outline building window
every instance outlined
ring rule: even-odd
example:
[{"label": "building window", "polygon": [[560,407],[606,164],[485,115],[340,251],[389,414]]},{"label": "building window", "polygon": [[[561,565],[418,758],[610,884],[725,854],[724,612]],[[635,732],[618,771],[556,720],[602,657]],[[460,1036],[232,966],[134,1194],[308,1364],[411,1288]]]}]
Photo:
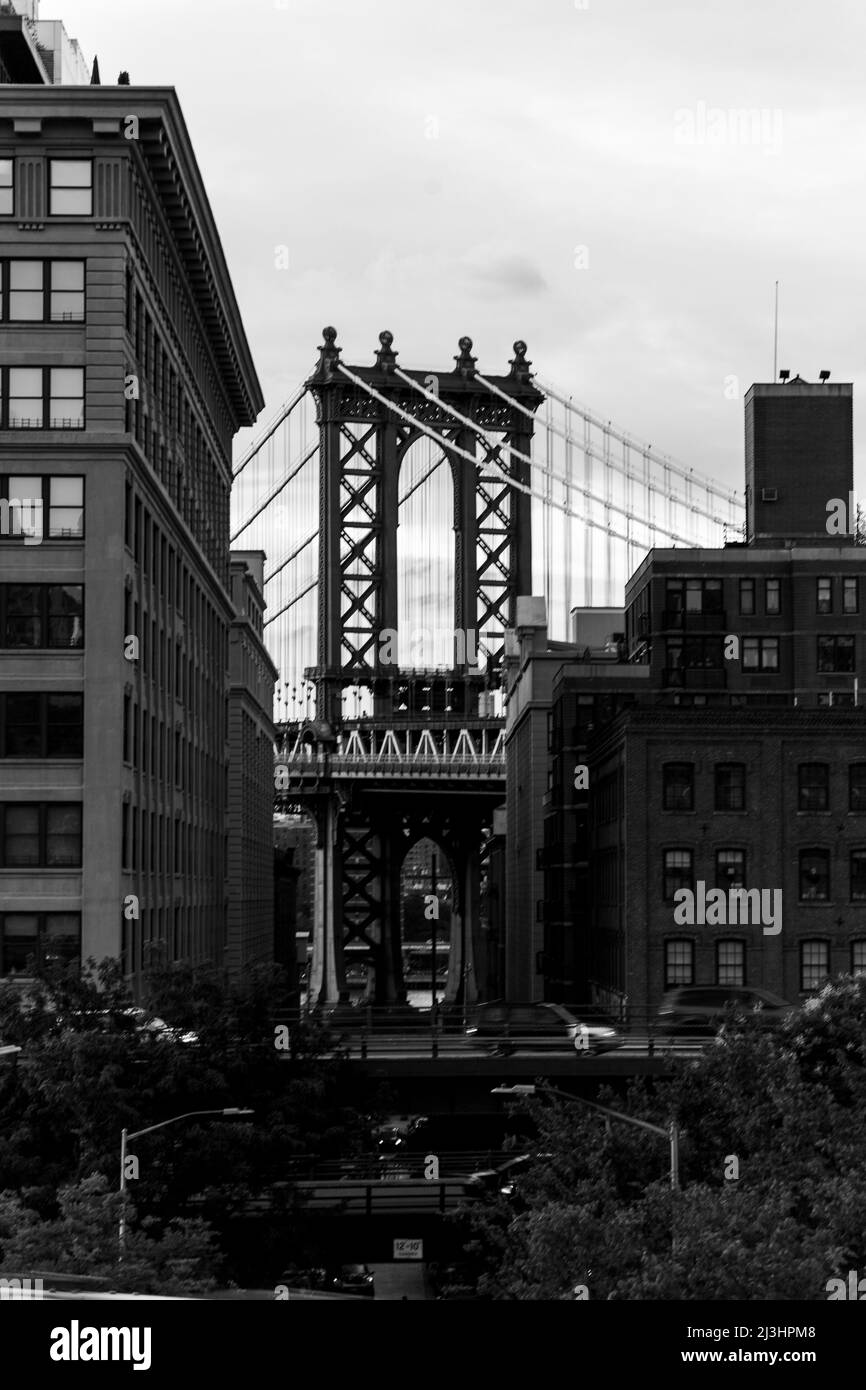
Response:
[{"label": "building window", "polygon": [[779,666],[779,639],[775,637],[745,637],[742,643],[742,670],[761,670],[778,672]]},{"label": "building window", "polygon": [[0,805],[0,868],[57,868],[82,867],[82,808],[80,803],[23,803]]},{"label": "building window", "polygon": [[60,260],[52,261],[16,259],[0,262],[0,320],[15,322],[83,322],[85,317],[84,276],[84,260]]},{"label": "building window", "polygon": [[722,612],[722,581],[717,579],[676,579],[667,581],[666,590],[666,608],[672,612],[717,613]]},{"label": "building window", "polygon": [[32,969],[41,970],[54,965],[67,965],[80,956],[81,942],[81,916],[77,913],[4,913],[0,919],[0,974],[5,976],[22,975]]},{"label": "building window", "polygon": [[800,852],[799,859],[799,899],[804,902],[829,902],[830,890],[829,851],[822,849],[808,849]]},{"label": "building window", "polygon": [[14,177],[13,172],[14,166],[12,158],[0,158],[0,215],[12,215],[14,211]]},{"label": "building window", "polygon": [[682,888],[693,890],[693,855],[691,849],[672,849],[664,852],[663,861],[663,897],[666,902],[672,902],[677,891]]},{"label": "building window", "polygon": [[829,765],[822,763],[809,763],[799,765],[798,774],[798,810],[803,811],[821,812],[829,810]]},{"label": "building window", "polygon": [[850,857],[850,899],[853,903],[866,901],[866,851],[853,851]]},{"label": "building window", "polygon": [[805,940],[800,942],[800,992],[811,992],[819,988],[829,973],[829,942],[817,940]]},{"label": "building window", "polygon": [[778,615],[781,611],[781,603],[780,580],[775,578],[769,578],[765,580],[764,590],[765,610],[766,615]]},{"label": "building window", "polygon": [[720,811],[743,811],[745,807],[745,765],[737,763],[716,764],[715,771],[715,810]]},{"label": "building window", "polygon": [[842,583],[843,587],[843,595],[842,610],[844,614],[857,614],[859,611],[859,602],[858,581],[857,577],[852,577],[843,577]]},{"label": "building window", "polygon": [[9,758],[81,758],[83,754],[83,695],[77,694],[7,692],[0,696],[0,757]]},{"label": "building window", "polygon": [[862,974],[866,973],[866,939],[860,939],[851,942],[851,974]]},{"label": "building window", "polygon": [[855,669],[855,640],[853,636],[818,636],[817,641],[817,671],[825,673],[853,673]]},{"label": "building window", "polygon": [[71,261],[53,261],[49,263],[49,293],[48,316],[50,322],[82,322],[85,318],[85,264],[83,260]]},{"label": "building window", "polygon": [[0,427],[11,429],[84,429],[84,405],[85,373],[83,367],[9,367],[0,372],[0,389],[2,393],[2,413]]},{"label": "building window", "polygon": [[692,763],[666,763],[663,768],[663,802],[665,810],[691,811],[694,807],[694,769]]},{"label": "building window", "polygon": [[719,940],[716,944],[716,984],[724,986],[745,986],[745,943],[737,940]]},{"label": "building window", "polygon": [[0,584],[0,645],[7,649],[81,649],[84,643],[83,610],[83,585],[26,585]]},{"label": "building window", "polygon": [[719,849],[716,854],[716,887],[724,891],[745,886],[745,851],[738,849]]},{"label": "building window", "polygon": [[755,612],[755,581],[752,577],[739,580],[739,611],[741,615],[752,616]]},{"label": "building window", "polygon": [[691,940],[673,939],[665,941],[664,984],[665,989],[680,985],[692,985],[694,981],[694,944]]},{"label": "building window", "polygon": [[819,614],[828,614],[832,613],[832,579],[828,577],[821,577],[816,579],[816,612]]},{"label": "building window", "polygon": [[[8,522],[0,525],[0,539],[15,538],[28,535],[47,536],[55,539],[84,537],[84,479],[80,476],[67,476],[15,475],[0,475],[0,522],[6,514],[1,503],[8,502]],[[47,505],[47,526],[45,513]]]},{"label": "building window", "polygon": [[866,762],[849,764],[849,811],[857,813],[866,812]]},{"label": "building window", "polygon": [[50,159],[49,215],[92,215],[92,159]]}]

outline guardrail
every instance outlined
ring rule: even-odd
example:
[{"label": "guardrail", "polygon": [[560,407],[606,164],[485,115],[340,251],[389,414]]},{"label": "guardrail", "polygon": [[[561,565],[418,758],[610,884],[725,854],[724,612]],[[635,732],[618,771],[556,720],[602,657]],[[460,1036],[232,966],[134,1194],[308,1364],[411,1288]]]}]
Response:
[{"label": "guardrail", "polygon": [[711,1041],[714,1030],[684,1032],[659,1020],[656,1009],[628,1005],[626,1020],[617,1019],[612,1012],[593,1005],[567,1007],[580,1023],[614,1029],[620,1043],[610,1048],[602,1037],[594,1041],[591,1033],[578,1041],[569,1038],[567,1028],[542,1032],[507,1023],[497,1032],[471,1033],[478,1017],[478,1005],[441,1004],[436,1010],[394,1006],[372,1006],[334,1005],[306,1013],[276,1016],[275,1022],[289,1024],[300,1017],[318,1020],[331,1033],[335,1050],[344,1050],[351,1058],[365,1060],[372,1054],[405,1053],[436,1058],[443,1054],[506,1054],[519,1050],[574,1052],[579,1059],[600,1052],[615,1056],[624,1049],[638,1049],[651,1058],[658,1051],[692,1050]]}]

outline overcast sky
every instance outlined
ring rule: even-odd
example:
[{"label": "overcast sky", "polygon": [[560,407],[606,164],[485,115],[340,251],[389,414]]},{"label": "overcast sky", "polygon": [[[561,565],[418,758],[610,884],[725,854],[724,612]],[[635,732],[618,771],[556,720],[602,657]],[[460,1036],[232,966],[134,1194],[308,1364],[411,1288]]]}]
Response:
[{"label": "overcast sky", "polygon": [[[109,83],[126,67],[133,83],[173,85],[178,91],[214,210],[267,402],[261,426],[313,366],[323,324],[336,324],[346,363],[371,362],[380,330],[391,328],[402,366],[448,369],[460,334],[472,335],[482,372],[505,372],[514,338],[526,338],[535,371],[640,439],[737,487],[742,487],[743,394],[751,382],[772,377],[774,281],[782,281],[779,365],[814,381],[822,367],[858,388],[866,366],[866,338],[862,333],[866,11],[860,0],[750,0],[458,0],[42,0],[41,17],[61,19]],[[288,269],[277,269],[275,247],[288,249]]]}]

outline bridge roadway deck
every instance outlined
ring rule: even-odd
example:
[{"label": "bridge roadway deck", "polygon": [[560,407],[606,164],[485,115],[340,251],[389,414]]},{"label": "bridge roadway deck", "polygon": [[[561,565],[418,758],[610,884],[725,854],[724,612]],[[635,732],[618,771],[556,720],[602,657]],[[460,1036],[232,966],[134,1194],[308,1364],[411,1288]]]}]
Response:
[{"label": "bridge roadway deck", "polygon": [[357,1038],[346,1039],[351,1064],[360,1074],[371,1077],[451,1079],[500,1082],[504,1079],[530,1081],[537,1077],[604,1080],[637,1076],[663,1076],[671,1074],[674,1058],[692,1058],[701,1055],[701,1045],[693,1041],[684,1041],[672,1046],[650,1048],[646,1040],[631,1039],[628,1046],[597,1055],[578,1052],[572,1049],[518,1049],[504,1056],[494,1055],[458,1040],[440,1039],[435,1051],[431,1039],[377,1036],[365,1042]]}]

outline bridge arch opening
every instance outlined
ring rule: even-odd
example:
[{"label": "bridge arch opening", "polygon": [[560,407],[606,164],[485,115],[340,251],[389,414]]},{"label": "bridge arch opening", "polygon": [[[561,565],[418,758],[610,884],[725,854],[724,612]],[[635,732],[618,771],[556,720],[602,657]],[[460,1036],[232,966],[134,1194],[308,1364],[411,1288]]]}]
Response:
[{"label": "bridge arch opening", "polygon": [[454,525],[454,482],[450,463],[439,443],[424,435],[409,446],[402,458],[399,481],[399,520],[397,536],[397,598],[398,602],[397,665],[404,670],[426,670],[453,667],[455,659],[455,581],[456,551]]},{"label": "bridge arch opening", "polygon": [[433,996],[433,971],[436,971],[436,1001],[441,1004],[445,997],[452,948],[453,894],[453,877],[450,862],[438,843],[425,835],[411,845],[404,858],[400,880],[400,943],[402,955],[402,972],[407,1004],[417,1008],[430,1008]]}]

